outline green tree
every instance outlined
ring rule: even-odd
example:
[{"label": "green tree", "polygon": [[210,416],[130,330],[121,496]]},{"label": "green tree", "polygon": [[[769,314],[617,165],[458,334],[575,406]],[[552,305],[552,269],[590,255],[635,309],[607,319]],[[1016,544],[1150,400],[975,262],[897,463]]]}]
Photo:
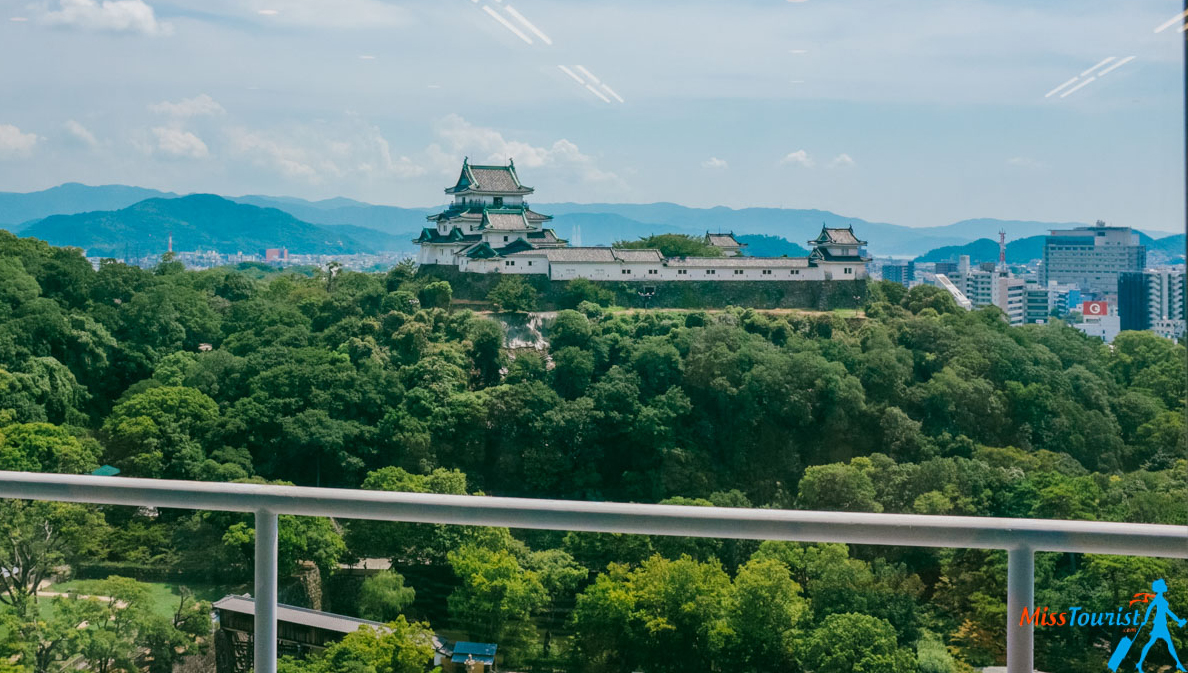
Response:
[{"label": "green tree", "polygon": [[898,647],[894,628],[884,620],[860,614],[847,613],[831,615],[806,637],[799,659],[806,673],[915,673],[917,664],[914,653],[908,649]]},{"label": "green tree", "polygon": [[69,474],[85,474],[97,468],[100,448],[93,440],[81,441],[64,428],[44,423],[16,424],[0,428],[0,469],[19,471],[46,472]]},{"label": "green tree", "polygon": [[[293,576],[299,569],[301,562],[310,562],[318,568],[322,578],[327,578],[337,570],[339,560],[346,555],[347,549],[342,536],[327,517],[301,517],[281,514],[278,518],[278,574],[283,577]],[[238,522],[231,525],[221,539],[225,547],[240,557],[244,566],[253,565],[255,545],[255,529],[246,522]]]},{"label": "green tree", "polygon": [[594,371],[594,356],[589,352],[570,346],[561,349],[553,353],[553,360],[554,364],[553,373],[554,389],[563,397],[567,399],[574,399],[581,396],[590,384]]},{"label": "green tree", "polygon": [[882,512],[882,506],[876,501],[874,484],[865,472],[852,464],[832,464],[807,468],[800,482],[798,504],[803,509],[863,512]]},{"label": "green tree", "polygon": [[590,321],[585,315],[573,310],[563,310],[558,312],[556,316],[547,327],[547,335],[552,349],[557,350],[568,347],[588,348],[591,342],[593,331]]},{"label": "green tree", "polygon": [[663,256],[670,257],[682,257],[686,256],[703,257],[717,257],[722,256],[722,250],[706,243],[701,237],[683,234],[653,234],[634,241],[621,240],[614,243],[612,247],[621,248],[648,249],[658,249]]},{"label": "green tree", "polygon": [[493,304],[499,311],[520,312],[528,312],[536,309],[538,294],[535,288],[518,276],[508,276],[501,279],[490,291],[487,296],[487,300]]},{"label": "green tree", "polygon": [[403,610],[414,602],[416,591],[411,587],[405,587],[404,577],[395,571],[385,571],[365,578],[359,590],[358,609],[361,617],[377,621],[389,621],[398,618]]},{"label": "green tree", "polygon": [[449,308],[452,298],[453,292],[450,284],[446,281],[435,281],[428,284],[418,292],[418,299],[421,306],[425,308]]},{"label": "green tree", "polygon": [[408,622],[402,615],[385,625],[383,629],[375,629],[365,625],[329,646],[322,654],[303,660],[286,658],[278,662],[278,669],[287,673],[428,673],[431,669],[434,652],[433,633],[426,622]]},{"label": "green tree", "polygon": [[[394,563],[445,565],[448,552],[459,548],[477,532],[473,527],[357,520],[350,522],[346,535],[348,546],[353,553],[365,556],[377,556],[392,559]],[[439,468],[427,475],[413,474],[399,467],[385,467],[368,474],[361,485],[363,489],[397,492],[430,493],[460,495],[467,494],[467,476],[459,471]]]},{"label": "green tree", "polygon": [[159,478],[192,478],[207,457],[206,443],[219,417],[219,410],[216,402],[197,390],[183,387],[156,387],[132,396],[116,406],[103,424],[103,435],[113,463],[132,476]]},{"label": "green tree", "polygon": [[533,645],[536,639],[536,629],[531,617],[547,603],[548,595],[537,572],[525,569],[510,552],[502,549],[494,550],[472,545],[448,553],[449,564],[460,581],[460,586],[449,595],[448,602],[451,619],[472,638],[479,641],[506,644],[508,651],[521,652]]},{"label": "green tree", "polygon": [[[692,669],[711,670],[737,635],[731,628],[730,615],[734,594],[730,579],[717,562],[702,563],[686,557],[676,560],[653,556],[634,571],[614,564],[579,596],[573,615],[575,657],[589,663],[588,670],[617,670],[676,671]],[[672,652],[681,652],[681,657],[673,657]]]},{"label": "green tree", "polygon": [[598,306],[605,307],[613,305],[615,298],[614,293],[592,281],[582,278],[566,281],[558,301],[559,306],[568,309],[577,309],[582,303],[587,302]]},{"label": "green tree", "polygon": [[728,657],[740,671],[755,670],[767,670],[774,665],[794,661],[798,628],[808,612],[808,604],[801,595],[801,587],[793,581],[788,567],[775,559],[750,561],[740,568],[734,580],[734,596],[728,618],[734,637],[728,651]]},{"label": "green tree", "polygon": [[92,507],[64,503],[40,501],[2,500],[0,506],[0,603],[12,606],[18,614],[24,614],[31,602],[35,600],[40,582],[49,578],[55,568],[74,559],[87,557],[97,550],[105,534],[105,523],[102,514]]},{"label": "green tree", "polygon": [[477,382],[484,387],[497,384],[500,376],[500,371],[506,364],[506,359],[502,351],[505,335],[501,324],[492,320],[475,320],[468,335],[470,344],[469,355],[476,374]]}]

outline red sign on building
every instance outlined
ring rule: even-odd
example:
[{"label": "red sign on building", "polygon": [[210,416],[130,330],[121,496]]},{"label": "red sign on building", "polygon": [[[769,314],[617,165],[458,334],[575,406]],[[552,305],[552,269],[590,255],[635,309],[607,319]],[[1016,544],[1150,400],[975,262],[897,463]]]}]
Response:
[{"label": "red sign on building", "polygon": [[1108,306],[1108,302],[1104,301],[1084,301],[1082,304],[1082,313],[1084,317],[1094,317],[1105,316],[1109,314]]}]

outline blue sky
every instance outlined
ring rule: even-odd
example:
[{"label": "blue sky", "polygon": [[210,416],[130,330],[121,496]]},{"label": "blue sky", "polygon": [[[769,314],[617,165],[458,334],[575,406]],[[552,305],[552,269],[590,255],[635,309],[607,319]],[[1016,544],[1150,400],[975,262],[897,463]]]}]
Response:
[{"label": "blue sky", "polygon": [[513,156],[538,201],[621,202],[671,201],[693,206],[777,206],[826,209],[867,219],[923,226],[979,217],[1068,221],[1105,221],[1171,232],[1184,228],[1184,123],[1181,21],[1155,32],[1181,10],[1176,0],[1004,2],[788,0],[419,0],[415,3],[367,0],[0,0],[0,191],[29,191],[68,181],[133,184],[182,192],[285,194],[313,199],[340,196],[415,207],[440,203],[464,155],[479,163]]}]

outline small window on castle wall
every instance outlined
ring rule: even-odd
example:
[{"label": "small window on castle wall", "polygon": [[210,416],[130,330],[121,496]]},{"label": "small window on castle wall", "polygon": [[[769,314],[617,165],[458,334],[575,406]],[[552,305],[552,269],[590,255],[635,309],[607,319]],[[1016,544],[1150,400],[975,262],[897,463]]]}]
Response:
[{"label": "small window on castle wall", "polygon": [[508,240],[508,236],[504,236],[503,239],[504,242],[507,242]]},{"label": "small window on castle wall", "polygon": [[744,271],[740,269],[733,270],[735,275],[741,275],[745,272]]}]

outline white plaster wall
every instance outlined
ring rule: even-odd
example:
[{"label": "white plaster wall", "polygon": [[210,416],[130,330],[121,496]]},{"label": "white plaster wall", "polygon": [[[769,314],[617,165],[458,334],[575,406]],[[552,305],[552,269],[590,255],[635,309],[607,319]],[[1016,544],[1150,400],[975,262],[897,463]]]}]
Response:
[{"label": "white plaster wall", "polygon": [[455,259],[454,254],[461,247],[453,247],[422,245],[418,253],[418,264],[447,264],[451,265],[455,264]]},{"label": "white plaster wall", "polygon": [[547,274],[549,271],[549,264],[546,256],[543,255],[539,256],[518,256],[513,259],[498,259],[493,261],[497,263],[499,272],[509,274]]}]

